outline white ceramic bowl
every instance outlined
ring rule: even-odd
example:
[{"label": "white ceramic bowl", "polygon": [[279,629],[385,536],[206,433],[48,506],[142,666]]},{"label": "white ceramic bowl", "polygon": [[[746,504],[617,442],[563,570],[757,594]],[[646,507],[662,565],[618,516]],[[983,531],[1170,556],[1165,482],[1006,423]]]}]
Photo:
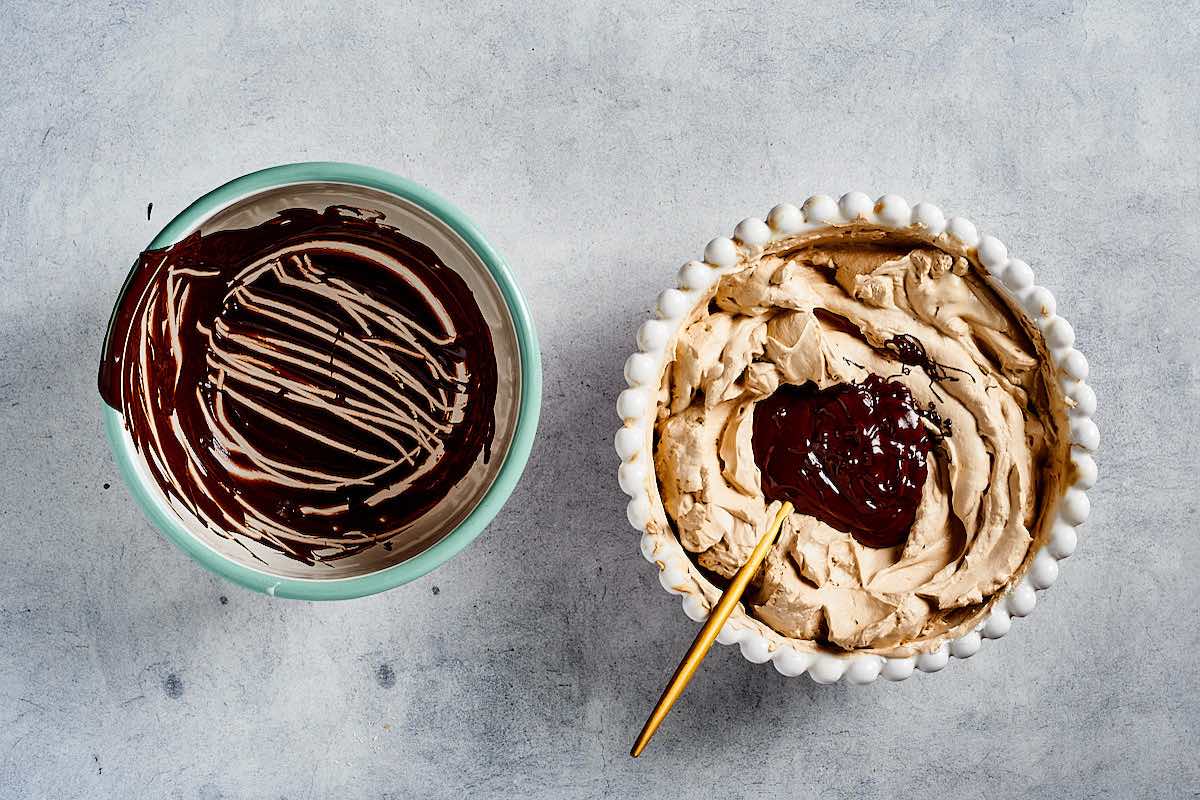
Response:
[{"label": "white ceramic bowl", "polygon": [[718,237],[706,245],[703,261],[689,261],[678,272],[678,285],[659,294],[656,317],[642,324],[637,334],[638,351],[628,358],[624,372],[629,387],[618,395],[617,409],[623,423],[614,443],[622,462],[617,474],[621,488],[629,496],[628,521],[641,532],[641,553],[659,568],[661,585],[669,592],[681,596],[684,611],[692,620],[704,621],[717,591],[700,573],[673,534],[659,494],[653,458],[653,432],[661,377],[681,326],[698,303],[708,301],[720,276],[737,270],[745,258],[773,240],[857,223],[920,235],[945,248],[966,255],[989,272],[998,291],[1006,291],[1041,330],[1068,402],[1072,458],[1077,478],[1061,497],[1047,542],[1026,563],[1025,572],[975,629],[931,652],[903,659],[866,654],[835,654],[816,650],[812,644],[783,636],[738,607],[717,638],[723,644],[739,643],[742,654],[753,663],[771,661],[780,673],[791,676],[806,673],[819,683],[870,683],[880,676],[902,681],[915,671],[938,672],[951,657],[968,658],[980,649],[982,640],[1004,637],[1014,618],[1028,616],[1037,604],[1037,592],[1049,588],[1059,576],[1058,562],[1075,552],[1077,527],[1089,517],[1090,505],[1086,492],[1096,481],[1097,469],[1093,456],[1100,436],[1093,419],[1097,397],[1087,384],[1088,362],[1075,347],[1072,325],[1056,313],[1056,299],[1046,288],[1035,285],[1030,265],[1009,255],[1005,245],[992,236],[979,234],[975,225],[962,217],[947,218],[939,207],[923,201],[914,205],[892,194],[874,201],[859,191],[835,199],[822,195],[811,196],[800,206],[778,204],[763,220],[748,218],[736,225],[732,238]]}]

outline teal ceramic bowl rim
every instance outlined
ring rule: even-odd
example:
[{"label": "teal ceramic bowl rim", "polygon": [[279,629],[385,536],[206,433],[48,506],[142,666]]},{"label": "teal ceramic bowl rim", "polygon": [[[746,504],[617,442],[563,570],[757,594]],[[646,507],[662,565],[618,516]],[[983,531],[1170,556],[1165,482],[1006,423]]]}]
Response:
[{"label": "teal ceramic bowl rim", "polygon": [[542,390],[542,376],[537,336],[529,309],[503,257],[492,247],[465,214],[449,202],[419,184],[377,168],[341,162],[305,162],[270,167],[239,177],[200,197],[168,223],[150,243],[149,248],[164,247],[175,242],[222,208],[253,193],[290,184],[320,182],[358,185],[387,192],[422,207],[451,228],[478,255],[497,284],[514,323],[521,366],[521,392],[513,438],[495,480],[469,515],[434,545],[403,562],[369,574],[341,579],[301,579],[276,576],[238,563],[218,553],[189,532],[137,469],[137,454],[125,433],[121,414],[102,404],[105,431],[123,479],[147,517],[168,539],[209,570],[247,588],[274,596],[311,600],[351,599],[388,590],[419,578],[460,552],[485,529],[512,493],[528,461],[539,418]]}]

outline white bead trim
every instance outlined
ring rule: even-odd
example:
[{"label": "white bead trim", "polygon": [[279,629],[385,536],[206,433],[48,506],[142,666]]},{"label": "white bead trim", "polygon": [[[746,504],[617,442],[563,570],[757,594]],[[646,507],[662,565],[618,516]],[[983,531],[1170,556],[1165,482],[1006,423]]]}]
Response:
[{"label": "white bead trim", "polygon": [[1076,482],[1061,499],[1048,541],[1033,559],[1028,570],[977,628],[931,652],[906,658],[821,653],[781,635],[738,608],[717,637],[722,644],[738,644],[743,656],[755,663],[770,661],[781,674],[791,676],[807,673],[817,683],[871,683],[881,676],[892,681],[904,680],[916,670],[933,673],[945,667],[950,657],[965,659],[977,653],[984,639],[997,639],[1007,634],[1013,619],[1031,614],[1037,603],[1037,592],[1049,588],[1059,576],[1058,561],[1072,555],[1078,542],[1075,528],[1086,520],[1091,510],[1086,491],[1096,482],[1097,467],[1091,454],[1099,445],[1099,431],[1091,417],[1095,414],[1096,394],[1085,382],[1089,363],[1075,347],[1075,332],[1058,313],[1052,292],[1034,284],[1034,273],[1026,262],[1010,257],[1004,244],[991,235],[980,235],[973,222],[960,217],[947,218],[940,208],[924,201],[912,205],[896,195],[884,195],[873,203],[865,193],[850,192],[837,201],[823,194],[810,197],[799,207],[785,203],[772,208],[765,221],[749,218],[736,225],[733,238],[715,237],[705,248],[703,261],[690,261],[678,271],[678,286],[659,295],[655,318],[644,323],[637,333],[638,350],[624,365],[627,387],[617,398],[617,411],[625,425],[616,434],[615,448],[622,461],[618,474],[619,485],[631,498],[626,511],[631,526],[643,532],[640,542],[641,555],[658,566],[660,582],[666,591],[681,596],[685,613],[696,622],[706,618],[710,604],[702,588],[702,578],[673,535],[646,531],[653,518],[660,519],[659,529],[668,530],[653,468],[652,434],[666,349],[696,304],[719,277],[771,241],[855,222],[896,230],[919,229],[972,256],[1004,287],[1041,330],[1071,407],[1069,418]]}]

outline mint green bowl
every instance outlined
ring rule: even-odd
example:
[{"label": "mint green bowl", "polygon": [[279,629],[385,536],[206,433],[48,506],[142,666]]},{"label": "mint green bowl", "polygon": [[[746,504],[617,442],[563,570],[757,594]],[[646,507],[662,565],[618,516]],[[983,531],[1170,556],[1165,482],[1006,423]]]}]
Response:
[{"label": "mint green bowl", "polygon": [[426,549],[402,561],[344,577],[297,577],[297,563],[277,571],[267,564],[256,564],[192,530],[175,512],[145,470],[118,411],[102,405],[105,429],[121,474],[144,513],[168,539],[209,570],[247,588],[274,596],[311,600],[351,599],[388,590],[423,576],[465,548],[483,531],[512,493],[528,461],[539,417],[542,383],[537,336],[527,305],[505,262],[461,210],[424,187],[380,169],[346,163],[312,162],[277,166],[242,176],[204,195],[169,222],[148,246],[162,248],[225,215],[228,223],[244,222],[249,215],[270,216],[285,207],[286,198],[302,196],[307,190],[315,198],[339,198],[343,194],[367,194],[411,217],[411,223],[445,237],[446,247],[459,249],[493,290],[512,333],[512,371],[519,376],[509,388],[507,445],[499,465],[457,517],[447,517],[445,533]]}]

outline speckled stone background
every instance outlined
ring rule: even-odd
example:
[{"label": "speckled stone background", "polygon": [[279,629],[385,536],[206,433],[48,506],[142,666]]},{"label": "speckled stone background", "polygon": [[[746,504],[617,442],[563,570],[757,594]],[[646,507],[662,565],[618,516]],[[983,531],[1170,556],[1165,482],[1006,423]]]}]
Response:
[{"label": "speckled stone background", "polygon": [[[0,795],[4,798],[811,798],[1197,797],[1200,790],[1197,473],[1200,469],[1200,284],[1199,7],[1185,3],[871,3],[828,9],[803,4],[533,3],[28,3],[17,0],[0,12],[0,707]],[[642,761],[626,755],[633,736],[695,630],[640,556],[615,479],[613,407],[635,328],[681,264],[738,221],[782,201],[853,189],[933,200],[1000,236],[1057,295],[1091,361],[1102,432],[1101,477],[1078,551],[1033,615],[971,659],[899,684],[821,687],[717,649]],[[305,159],[345,159],[385,167],[435,188],[469,212],[514,266],[541,328],[546,386],[541,432],[523,482],[489,530],[461,556],[422,580],[370,600],[322,605],[262,598],[209,576],[149,528],[120,483],[101,433],[94,379],[99,343],[119,284],[135,255],[170,217],[206,189],[258,167]]]}]

